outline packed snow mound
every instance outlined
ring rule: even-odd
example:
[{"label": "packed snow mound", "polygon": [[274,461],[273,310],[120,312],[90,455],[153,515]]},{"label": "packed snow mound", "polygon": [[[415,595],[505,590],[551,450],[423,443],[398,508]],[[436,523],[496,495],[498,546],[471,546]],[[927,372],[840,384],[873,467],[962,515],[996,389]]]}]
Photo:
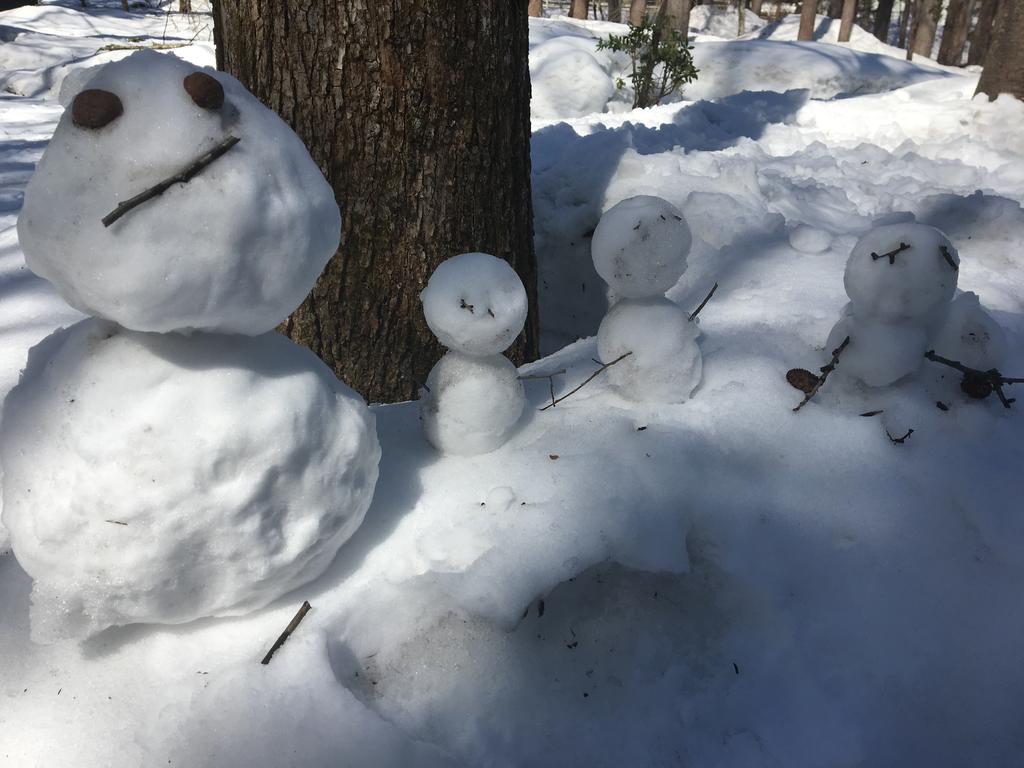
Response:
[{"label": "packed snow mound", "polygon": [[831,245],[834,238],[832,234],[824,230],[804,225],[798,225],[789,231],[789,243],[794,249],[803,253],[816,254],[826,251]]},{"label": "packed snow mound", "polygon": [[[198,69],[178,59],[146,50],[100,68],[87,84],[87,90],[112,93],[123,114],[104,113],[92,122],[100,127],[82,127],[72,119],[81,95],[67,109],[28,186],[17,228],[28,268],[53,283],[66,301],[77,309],[135,330],[161,332],[202,330],[257,335],[273,329],[303,300],[339,243],[341,219],[332,191],[303,145],[288,126],[227,74],[204,70],[201,76],[223,89],[222,105],[217,97],[202,106],[186,91],[182,81]],[[106,228],[101,220],[121,203],[177,173],[233,135],[241,140],[185,184],[174,184],[161,195],[132,209]]]},{"label": "packed snow mound", "polygon": [[531,117],[539,119],[571,118],[604,112],[616,93],[616,84],[610,72],[610,59],[607,53],[596,51],[597,39],[573,35],[553,37],[532,47],[530,51],[531,96]]},{"label": "packed snow mound", "polygon": [[470,355],[491,355],[506,350],[522,330],[528,311],[527,295],[521,279],[506,261],[485,253],[466,253],[447,259],[433,272],[420,296],[427,324],[441,343],[450,349]]},{"label": "packed snow mound", "polygon": [[851,252],[844,274],[844,283],[854,314],[860,317],[889,321],[923,320],[949,302],[955,294],[959,269],[958,251],[941,231],[931,226],[910,222],[902,222],[874,228],[860,238]]},{"label": "packed snow mound", "polygon": [[840,357],[837,373],[855,378],[870,387],[881,387],[890,385],[914,373],[922,366],[928,346],[928,337],[924,325],[914,322],[890,322],[861,318],[845,312],[829,334],[826,344],[826,351],[830,353],[841,345],[847,336],[850,340]]},{"label": "packed snow mound", "polygon": [[320,574],[361,522],[373,495],[380,453],[373,418],[359,397],[338,381],[313,354],[275,333],[258,337],[135,333],[92,318],[46,338],[31,351],[26,371],[5,402],[0,427],[0,465],[3,471],[3,516],[18,562],[33,579],[32,635],[40,641],[91,635],[109,626],[140,622],[179,623],[206,616],[238,615],[258,608]]},{"label": "packed snow mound", "polygon": [[701,381],[702,361],[698,343],[699,329],[676,304],[662,297],[637,300],[623,300],[616,304],[602,321],[598,333],[598,350],[601,361],[606,364],[622,359],[607,369],[610,384],[625,398],[639,402],[684,403]]},{"label": "packed snow mound", "polygon": [[945,72],[883,55],[861,52],[837,45],[803,42],[783,42],[771,40],[744,39],[726,42],[697,42],[693,51],[694,63],[700,71],[697,81],[686,86],[684,93],[686,100],[717,99],[744,91],[783,91],[805,88],[813,99],[829,99],[841,95],[874,93],[891,90],[927,80],[947,76]]},{"label": "packed snow mound", "polygon": [[692,237],[688,224],[680,211],[665,199],[649,195],[638,195],[621,201],[604,213],[593,234],[591,249],[596,271],[617,295],[627,298],[645,298],[661,296],[674,286],[686,268]]},{"label": "packed snow mound", "polygon": [[[739,16],[737,10],[732,6],[725,8],[712,5],[696,5],[690,9],[689,24],[690,34],[707,35],[728,39],[737,37]],[[748,9],[744,9],[745,35],[764,27],[766,23],[759,15]]]},{"label": "packed snow mound", "polygon": [[969,367],[981,370],[987,370],[1001,366],[1007,355],[1008,343],[1005,331],[982,306],[978,295],[972,292],[962,292],[955,297],[949,307],[945,322],[931,345],[939,355],[958,361]]},{"label": "packed snow mound", "polygon": [[525,402],[522,385],[514,365],[502,355],[472,356],[452,351],[444,355],[430,372],[425,390],[421,394],[420,413],[428,443],[444,453],[454,455],[472,455],[490,452],[506,441],[522,414]]}]

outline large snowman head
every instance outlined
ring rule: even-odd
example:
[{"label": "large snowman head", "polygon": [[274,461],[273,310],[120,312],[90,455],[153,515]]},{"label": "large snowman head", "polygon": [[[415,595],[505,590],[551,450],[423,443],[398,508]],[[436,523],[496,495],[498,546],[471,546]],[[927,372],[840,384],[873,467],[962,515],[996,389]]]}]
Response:
[{"label": "large snowman head", "polygon": [[[332,191],[298,137],[235,79],[220,72],[203,69],[169,55],[144,50],[96,69],[76,92],[64,94],[66,110],[28,186],[18,224],[19,238],[30,270],[52,282],[72,307],[135,330],[160,332],[204,330],[255,335],[271,330],[303,300],[339,243],[341,219]],[[175,183],[106,226],[102,220],[125,202],[181,172],[212,150],[227,144],[233,136],[239,141],[185,183]]]}]

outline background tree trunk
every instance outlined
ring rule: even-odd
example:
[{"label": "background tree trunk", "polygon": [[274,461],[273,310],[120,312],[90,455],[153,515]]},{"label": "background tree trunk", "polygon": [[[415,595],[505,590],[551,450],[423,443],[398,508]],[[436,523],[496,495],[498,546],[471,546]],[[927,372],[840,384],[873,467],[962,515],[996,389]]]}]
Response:
[{"label": "background tree trunk", "polygon": [[658,13],[659,24],[667,28],[675,30],[684,35],[688,34],[690,10],[690,0],[662,0]]},{"label": "background tree trunk", "polygon": [[621,10],[621,4],[620,0],[608,0],[608,19],[613,22],[621,22],[622,11]]},{"label": "background tree trunk", "polygon": [[192,11],[191,0],[179,0],[179,13],[191,13]]},{"label": "background tree trunk", "polygon": [[629,23],[634,26],[640,26],[644,23],[646,16],[646,0],[631,0],[629,19]]},{"label": "background tree trunk", "polygon": [[840,18],[844,5],[844,0],[829,0],[828,7],[828,16],[831,18]]},{"label": "background tree trunk", "polygon": [[1008,93],[1024,101],[1024,4],[1019,0],[1002,0],[992,27],[990,44],[984,60],[984,67],[976,93],[984,93],[992,100],[1002,93]]},{"label": "background tree trunk", "polygon": [[970,47],[968,53],[968,64],[973,65],[983,64],[985,55],[989,47],[993,23],[1001,0],[981,0],[978,16],[974,29],[970,36]]},{"label": "background tree trunk", "polygon": [[543,16],[543,0],[529,0],[528,11],[528,15],[532,17],[539,17]]},{"label": "background tree trunk", "polygon": [[914,33],[912,37],[911,53],[927,57],[931,56],[936,32],[938,19],[941,12],[941,0],[918,0],[915,6],[916,13],[913,25]]},{"label": "background tree trunk", "polygon": [[577,19],[586,19],[588,15],[588,0],[572,0],[569,17]]},{"label": "background tree trunk", "polygon": [[815,25],[816,3],[812,0],[803,0],[801,7],[801,16],[797,40],[804,41],[809,41],[813,39]]},{"label": "background tree trunk", "polygon": [[[907,48],[910,26],[910,20],[913,14],[916,12],[913,0],[904,0],[904,3],[900,18],[899,34],[898,39],[898,47],[903,48]],[[908,57],[911,55],[908,49]]]},{"label": "background tree trunk", "polygon": [[531,306],[525,334],[518,339],[510,356],[517,362],[537,356],[538,329],[530,188],[530,94],[526,0],[372,0],[372,13],[364,0],[219,0],[223,66],[295,129],[333,186],[344,217],[341,245],[310,295],[282,328],[291,338],[311,348],[345,381],[375,403],[411,399],[443,351],[425,324],[418,296],[434,268],[444,259],[465,251],[483,250],[509,260],[523,279]]},{"label": "background tree trunk", "polygon": [[763,3],[763,0],[751,0],[751,4],[750,8],[752,12],[760,16]]},{"label": "background tree trunk", "polygon": [[844,0],[843,5],[841,22],[838,37],[838,42],[849,42],[857,6],[857,0]]},{"label": "background tree trunk", "polygon": [[894,0],[879,0],[878,6],[875,12],[872,29],[875,37],[883,42],[888,43],[889,31],[892,15]]},{"label": "background tree trunk", "polygon": [[970,18],[972,14],[973,4],[972,0],[950,0],[946,16],[946,20],[937,60],[942,64],[957,66],[961,65],[963,50],[966,42]]}]

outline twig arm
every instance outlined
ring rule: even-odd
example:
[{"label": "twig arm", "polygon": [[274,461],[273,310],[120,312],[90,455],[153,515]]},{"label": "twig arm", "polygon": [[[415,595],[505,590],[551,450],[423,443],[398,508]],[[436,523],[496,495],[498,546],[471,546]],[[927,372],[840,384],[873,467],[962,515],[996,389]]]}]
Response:
[{"label": "twig arm", "polygon": [[308,601],[304,601],[300,608],[286,628],[277,639],[271,648],[260,663],[267,666],[276,652],[287,640],[295,630],[304,617],[309,611],[311,607]]},{"label": "twig arm", "polygon": [[712,288],[700,304],[688,317],[688,321],[693,321],[699,314],[715,293],[719,286],[718,282],[715,282]]},{"label": "twig arm", "polygon": [[850,341],[850,337],[846,336],[838,348],[833,351],[831,361],[826,365],[821,368],[822,373],[813,387],[807,393],[802,401],[792,410],[795,412],[799,411],[806,403],[810,401],[827,379],[829,374],[834,370],[838,363],[839,357]]},{"label": "twig arm", "polygon": [[577,392],[600,374],[612,366],[618,363],[634,353],[632,351],[628,351],[611,362],[603,364],[586,379],[582,383],[566,394],[554,400],[550,403],[539,410],[543,411],[555,406]]}]

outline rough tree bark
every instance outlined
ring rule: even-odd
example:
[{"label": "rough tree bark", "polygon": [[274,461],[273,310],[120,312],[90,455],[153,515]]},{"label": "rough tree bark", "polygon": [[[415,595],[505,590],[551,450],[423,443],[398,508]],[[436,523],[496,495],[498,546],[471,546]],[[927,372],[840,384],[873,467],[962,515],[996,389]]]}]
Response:
[{"label": "rough tree bark", "polygon": [[629,18],[629,24],[635,26],[639,26],[644,23],[646,16],[646,0],[631,0]]},{"label": "rough tree bark", "polygon": [[608,0],[607,6],[608,20],[617,23],[621,21],[621,0]]},{"label": "rough tree bark", "polygon": [[857,0],[844,0],[842,10],[842,14],[840,28],[838,36],[838,42],[849,42],[857,6]]},{"label": "rough tree bark", "polygon": [[813,0],[804,0],[801,4],[801,14],[798,35],[798,40],[803,41],[808,41],[813,40],[815,26],[816,4]]},{"label": "rough tree bark", "polygon": [[976,93],[984,93],[992,100],[1002,93],[1008,93],[1024,101],[1024,17],[1024,3],[1019,0],[1001,0],[992,29],[990,44],[984,60],[984,67]]},{"label": "rough tree bark", "polygon": [[662,0],[658,13],[659,24],[664,25],[664,27],[678,31],[684,35],[688,34],[690,10],[690,4],[689,0]]},{"label": "rough tree bark", "polygon": [[960,66],[973,8],[973,0],[950,0],[947,10],[943,34],[937,59],[939,63],[947,65]]},{"label": "rough tree bark", "polygon": [[939,16],[941,12],[941,0],[917,0],[915,7],[915,17],[913,23],[914,32],[908,58],[914,54],[931,57]]},{"label": "rough tree bark", "polygon": [[879,0],[878,6],[875,12],[872,29],[874,36],[882,42],[888,43],[889,32],[894,4],[894,0]]},{"label": "rough tree bark", "polygon": [[752,12],[760,16],[763,4],[763,0],[751,0],[751,4],[750,8]]},{"label": "rough tree bark", "polygon": [[587,19],[588,15],[588,0],[572,0],[569,17],[577,19]]},{"label": "rough tree bark", "polygon": [[989,47],[993,23],[1001,0],[981,0],[978,16],[974,29],[970,36],[970,47],[968,53],[968,64],[973,65],[983,64],[985,55]]},{"label": "rough tree bark", "polygon": [[528,11],[528,15],[532,17],[539,17],[543,16],[543,0],[529,0]]},{"label": "rough tree bark", "polygon": [[486,251],[508,260],[524,280],[531,308],[526,331],[512,348],[511,357],[518,362],[537,354],[536,265],[533,250],[529,144],[530,133],[527,0],[218,0],[218,64],[234,75],[296,130],[331,183],[343,213],[342,243],[308,298],[282,328],[291,338],[311,348],[344,380],[374,403],[411,399],[443,351],[425,324],[418,296],[433,269],[446,258],[465,251]]}]

